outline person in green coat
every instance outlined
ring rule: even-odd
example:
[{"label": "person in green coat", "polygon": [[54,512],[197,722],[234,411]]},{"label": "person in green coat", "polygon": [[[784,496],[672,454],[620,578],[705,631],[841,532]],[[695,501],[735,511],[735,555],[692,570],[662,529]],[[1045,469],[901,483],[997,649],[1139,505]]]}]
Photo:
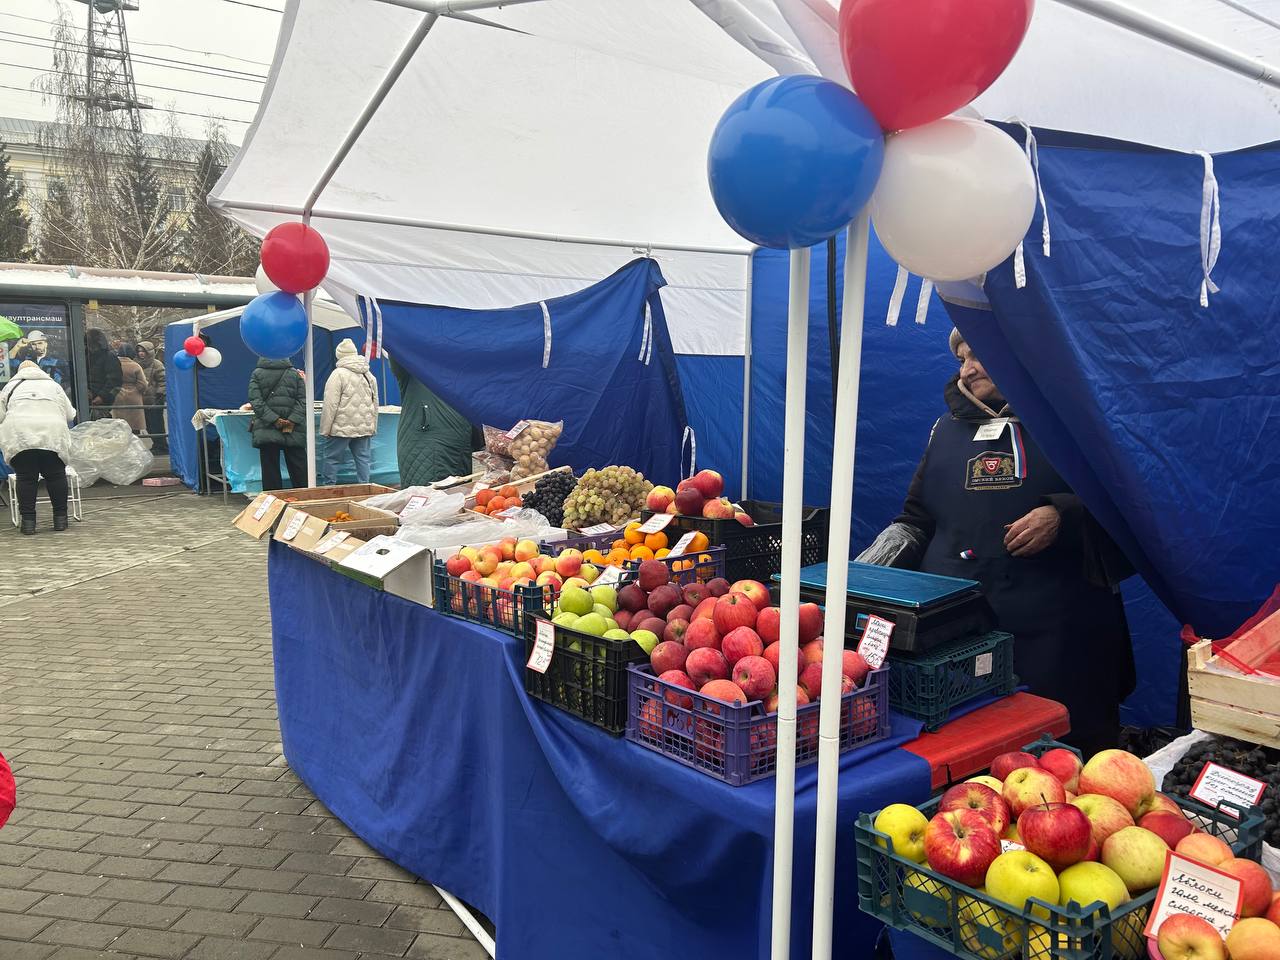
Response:
[{"label": "person in green coat", "polygon": [[464,416],[443,400],[396,361],[388,357],[400,390],[401,408],[397,438],[397,453],[401,486],[427,485],[452,476],[466,476],[472,472],[471,458],[475,428]]},{"label": "person in green coat", "polygon": [[252,412],[250,427],[253,446],[259,450],[263,490],[283,489],[279,459],[283,453],[292,487],[307,487],[305,385],[301,376],[288,359],[281,360],[261,358],[251,376],[248,391]]}]

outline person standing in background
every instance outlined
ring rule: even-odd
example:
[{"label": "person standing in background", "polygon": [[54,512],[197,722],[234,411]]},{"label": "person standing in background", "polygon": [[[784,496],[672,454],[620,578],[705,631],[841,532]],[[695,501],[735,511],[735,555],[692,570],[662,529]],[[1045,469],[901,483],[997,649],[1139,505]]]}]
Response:
[{"label": "person standing in background", "polygon": [[393,358],[387,356],[400,390],[402,410],[397,433],[397,455],[401,486],[428,485],[451,476],[466,476],[472,472],[472,452],[476,447],[473,442],[475,428],[462,414],[443,400]]},{"label": "person standing in background", "polygon": [[301,376],[288,359],[260,358],[251,376],[248,391],[252,414],[250,425],[253,446],[259,450],[261,465],[263,490],[283,489],[279,460],[283,453],[292,487],[303,487],[307,485],[305,387]]},{"label": "person standing in background", "polygon": [[378,428],[378,398],[376,381],[370,372],[367,359],[358,353],[352,339],[343,339],[335,350],[336,366],[325,383],[320,428],[320,435],[326,438],[319,479],[320,485],[331,485],[337,483],[338,469],[349,449],[354,463],[358,483],[368,483],[370,479],[370,455],[371,441]]},{"label": "person standing in background", "polygon": [[152,440],[152,452],[158,454],[168,453],[165,419],[166,389],[167,376],[163,361],[155,355],[154,344],[149,341],[142,341],[136,347],[136,359],[144,374],[148,385],[143,398],[149,409],[145,410],[146,430]]},{"label": "person standing in background", "polygon": [[120,405],[112,410],[113,417],[125,421],[135,435],[142,433],[146,427],[146,417],[142,408],[148,387],[148,383],[142,368],[136,361],[136,349],[130,344],[125,344],[120,348],[119,355],[122,383],[115,397],[115,403]]},{"label": "person standing in background", "polygon": [[112,351],[105,332],[100,329],[91,329],[86,332],[85,337],[87,368],[87,386],[90,402],[93,408],[90,418],[94,420],[111,417],[110,408],[122,383],[122,373],[119,359]]}]

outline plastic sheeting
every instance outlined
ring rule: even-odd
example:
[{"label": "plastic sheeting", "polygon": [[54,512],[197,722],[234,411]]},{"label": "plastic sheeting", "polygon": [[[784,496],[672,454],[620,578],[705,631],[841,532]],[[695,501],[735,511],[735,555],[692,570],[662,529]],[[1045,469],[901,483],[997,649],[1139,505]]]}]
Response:
[{"label": "plastic sheeting", "polygon": [[154,459],[146,443],[132,433],[128,423],[117,419],[101,419],[78,424],[70,431],[71,443],[69,463],[77,472],[83,485],[90,486],[100,478],[117,485],[130,485],[145,475]]}]

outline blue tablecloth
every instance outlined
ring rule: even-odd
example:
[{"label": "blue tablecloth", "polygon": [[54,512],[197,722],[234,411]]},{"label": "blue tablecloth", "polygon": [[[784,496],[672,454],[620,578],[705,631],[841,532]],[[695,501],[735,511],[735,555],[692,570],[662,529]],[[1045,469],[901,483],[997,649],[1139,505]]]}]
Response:
[{"label": "blue tablecloth", "polygon": [[[249,413],[222,413],[214,417],[212,421],[221,441],[223,464],[231,491],[239,493],[261,493],[261,469],[259,451],[252,446],[248,425]],[[371,445],[371,482],[393,486],[399,486],[397,447],[398,412],[383,412],[379,414],[378,430]],[[337,483],[352,483],[356,481],[353,463],[348,455],[339,473]],[[317,470],[324,452],[325,438],[317,436]],[[287,478],[282,457],[282,476]],[[318,430],[320,413],[315,413]]]},{"label": "blue tablecloth", "polygon": [[[767,958],[769,954],[774,780],[732,788],[528,698],[523,690],[524,646],[517,640],[360,585],[273,541],[269,564],[277,697],[285,754],[293,769],[335,814],[384,855],[469,901],[495,921],[501,960],[576,960],[588,958]],[[896,746],[916,736],[920,725],[895,717],[893,739],[846,755],[842,765],[835,920],[837,956],[868,958],[880,925],[858,910],[852,822],[858,812],[896,801],[919,803],[929,796],[928,764]],[[809,956],[816,765],[797,771],[793,957]]]}]

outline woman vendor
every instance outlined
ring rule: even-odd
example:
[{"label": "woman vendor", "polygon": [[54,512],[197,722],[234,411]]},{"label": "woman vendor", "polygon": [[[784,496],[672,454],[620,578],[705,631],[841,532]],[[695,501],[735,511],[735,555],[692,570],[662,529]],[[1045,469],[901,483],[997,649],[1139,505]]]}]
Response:
[{"label": "woman vendor", "polygon": [[1065,703],[1070,713],[1072,733],[1068,740],[1089,754],[1117,745],[1120,704],[1135,686],[1132,650],[1118,582],[1133,572],[1116,547],[1040,451],[958,331],[952,331],[949,344],[962,366],[943,389],[948,412],[936,422],[899,516],[858,559],[979,581],[997,616],[1000,628],[1014,635],[1016,673],[1033,693]]}]

